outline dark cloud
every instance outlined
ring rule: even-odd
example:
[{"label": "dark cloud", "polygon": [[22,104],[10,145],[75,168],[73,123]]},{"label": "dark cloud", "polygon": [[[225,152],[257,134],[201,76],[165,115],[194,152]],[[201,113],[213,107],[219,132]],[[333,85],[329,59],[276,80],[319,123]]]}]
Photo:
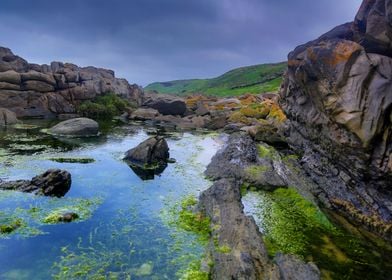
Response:
[{"label": "dark cloud", "polygon": [[152,81],[214,76],[235,67],[266,62],[273,62],[285,60],[288,52],[297,45],[315,38],[337,25],[352,20],[360,4],[360,0],[226,0],[68,0],[2,0],[0,4],[0,45],[9,47],[17,54],[34,63],[47,63],[53,60],[67,61],[82,65],[92,65],[114,69],[118,76],[126,78],[130,81],[145,85]]}]

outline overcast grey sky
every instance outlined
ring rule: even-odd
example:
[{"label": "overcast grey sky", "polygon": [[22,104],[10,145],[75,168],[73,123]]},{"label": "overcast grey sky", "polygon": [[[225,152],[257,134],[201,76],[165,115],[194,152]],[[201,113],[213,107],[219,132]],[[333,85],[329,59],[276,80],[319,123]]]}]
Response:
[{"label": "overcast grey sky", "polygon": [[113,69],[118,77],[127,78],[129,82],[145,85],[151,82],[178,79],[212,77],[236,67],[261,63],[282,61],[286,59],[288,52],[298,45],[313,39],[337,25],[353,20],[362,0],[117,0],[0,0],[0,45],[11,48],[14,53],[26,59],[30,62],[42,64],[57,61],[71,62],[83,66],[90,65]]}]

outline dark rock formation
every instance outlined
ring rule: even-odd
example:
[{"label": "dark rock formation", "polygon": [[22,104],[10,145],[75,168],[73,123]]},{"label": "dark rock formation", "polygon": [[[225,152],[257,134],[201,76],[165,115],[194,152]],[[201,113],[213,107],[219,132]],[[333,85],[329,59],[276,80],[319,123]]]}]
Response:
[{"label": "dark rock formation", "polygon": [[53,117],[62,114],[75,114],[77,105],[86,100],[91,100],[100,95],[110,92],[117,94],[139,105],[142,103],[143,95],[142,89],[136,85],[131,85],[124,79],[115,78],[113,71],[109,70],[91,67],[84,67],[82,68],[70,63],[52,62],[51,65],[42,65],[30,64],[25,60],[13,54],[10,49],[0,47],[0,105],[16,113],[18,117]]},{"label": "dark rock formation", "polygon": [[275,155],[273,149],[267,146],[262,146],[266,151],[267,155],[261,157],[258,150],[259,148],[249,135],[237,133],[232,135],[231,135],[226,145],[214,155],[205,172],[206,176],[211,179],[216,180],[224,178],[234,178],[243,183],[250,183],[252,186],[268,190],[274,189],[280,187],[286,187],[287,183],[279,173],[282,168],[279,164],[278,158],[273,157],[279,157],[278,153]]},{"label": "dark rock formation", "polygon": [[157,110],[160,114],[165,115],[176,115],[183,116],[185,113],[187,108],[185,103],[184,100],[169,95],[155,94],[151,94],[146,97],[146,100],[143,105]]},{"label": "dark rock formation", "polygon": [[212,187],[202,193],[199,200],[198,209],[205,215],[210,218],[212,231],[210,241],[208,248],[208,253],[214,264],[211,268],[210,274],[212,279],[245,279],[249,280],[256,279],[284,280],[289,279],[298,279],[315,280],[320,279],[320,273],[316,265],[309,263],[305,263],[293,256],[290,256],[278,254],[274,261],[269,260],[263,240],[258,228],[253,218],[245,215],[241,201],[240,184],[236,179],[221,179],[215,182]]},{"label": "dark rock formation", "polygon": [[78,137],[84,137],[97,136],[99,132],[99,126],[97,122],[91,119],[85,118],[76,118],[61,122],[56,125],[48,130],[49,133],[55,135],[59,136]]},{"label": "dark rock formation", "polygon": [[6,182],[0,181],[0,189],[7,190],[12,190],[24,192],[33,193],[38,195],[51,196],[61,197],[65,195],[69,190],[71,185],[71,174],[64,170],[54,169],[50,169],[42,174],[35,177],[30,180],[22,180],[12,181]]},{"label": "dark rock formation", "polygon": [[[240,189],[239,185],[233,180],[227,179],[223,179],[215,182],[213,186],[201,194],[198,209],[210,217],[213,231],[209,249],[214,265],[211,272],[212,279],[268,279],[273,266],[270,262],[260,233],[253,219],[250,217],[245,216],[241,202]],[[219,247],[226,247],[227,252],[220,252]]]},{"label": "dark rock formation", "polygon": [[0,108],[0,126],[3,126],[15,124],[19,121],[18,120],[15,113],[11,111],[4,108]]},{"label": "dark rock formation", "polygon": [[388,239],[392,239],[392,96],[392,6],[389,0],[365,0],[362,5],[353,23],[345,24],[334,29],[316,40],[298,47],[289,54],[288,69],[281,94],[281,104],[289,120],[286,138],[292,146],[303,155],[303,165],[320,188],[315,192],[325,204],[339,210],[353,220],[364,225]]},{"label": "dark rock formation", "polygon": [[153,179],[154,175],[158,175],[162,173],[165,169],[167,167],[167,163],[169,159],[169,149],[168,145],[166,141],[163,137],[155,136],[146,140],[141,143],[136,147],[126,152],[124,159],[130,166],[139,177],[144,180]]}]

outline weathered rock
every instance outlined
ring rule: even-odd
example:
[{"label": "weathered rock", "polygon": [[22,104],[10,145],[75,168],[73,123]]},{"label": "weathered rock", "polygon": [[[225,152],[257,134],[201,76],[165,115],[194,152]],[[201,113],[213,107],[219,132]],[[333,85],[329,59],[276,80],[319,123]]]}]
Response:
[{"label": "weathered rock", "polygon": [[144,166],[145,165],[152,165],[162,163],[166,163],[169,158],[169,149],[168,145],[166,141],[163,137],[155,136],[156,137],[151,137],[141,143],[136,147],[126,152],[124,160],[137,164]]},{"label": "weathered rock", "polygon": [[167,163],[169,159],[169,149],[168,145],[166,141],[163,137],[155,136],[146,140],[141,143],[136,147],[126,152],[124,159],[135,173],[137,175],[144,180],[148,180],[153,179],[155,175],[160,175],[164,171],[167,166]]},{"label": "weathered rock", "polygon": [[149,95],[149,98],[142,104],[145,106],[158,110],[160,114],[167,115],[175,115],[184,116],[185,113],[187,108],[186,109],[186,104],[184,100],[171,96],[164,95],[158,94],[160,95]]},{"label": "weathered rock", "polygon": [[340,211],[352,220],[362,224],[388,239],[392,239],[392,168],[392,123],[391,119],[392,105],[392,73],[391,20],[391,6],[387,0],[365,0],[354,22],[340,26],[317,39],[297,48],[289,54],[288,70],[281,93],[281,104],[289,120],[286,134],[288,142],[303,156],[303,166],[318,184],[319,188],[316,193],[324,199],[324,203]]},{"label": "weathered rock", "polygon": [[[15,112],[18,117],[50,118],[65,113],[75,114],[77,106],[83,101],[90,100],[107,93],[114,93],[137,105],[141,105],[143,101],[143,92],[142,88],[136,85],[131,85],[124,79],[116,79],[113,71],[109,70],[91,67],[80,67],[68,63],[54,62],[49,65],[44,65],[30,64],[23,59],[13,54],[9,49],[0,47],[0,103],[2,107],[9,109]],[[55,100],[55,105],[51,101]]]},{"label": "weathered rock", "polygon": [[50,169],[42,174],[35,177],[30,181],[28,180],[22,180],[12,181],[6,182],[0,181],[0,189],[8,190],[12,190],[24,192],[33,193],[38,195],[51,196],[61,197],[65,195],[69,190],[71,185],[71,174],[64,170],[54,169]]},{"label": "weathered rock", "polygon": [[[198,210],[205,214],[211,221],[212,234],[209,249],[214,265],[211,270],[212,279],[269,279],[273,266],[270,262],[260,233],[253,219],[249,217],[245,216],[241,202],[240,189],[239,185],[233,180],[227,179],[222,179],[214,183],[212,187],[202,193],[199,201]],[[227,252],[220,252],[218,247],[225,247]]]},{"label": "weathered rock", "polygon": [[148,120],[152,120],[156,118],[159,114],[160,113],[156,110],[151,108],[139,108],[129,114],[131,115],[128,117],[133,120],[143,120],[141,121]]},{"label": "weathered rock", "polygon": [[82,137],[97,136],[99,132],[99,126],[97,122],[93,120],[86,118],[76,118],[61,122],[56,125],[48,130],[49,133],[54,135],[63,136],[78,137]]},{"label": "weathered rock", "polygon": [[0,108],[0,126],[3,126],[15,124],[19,121],[18,120],[15,113],[11,111],[4,108]]},{"label": "weathered rock", "polygon": [[279,253],[275,256],[274,260],[277,265],[279,269],[280,275],[280,279],[285,280],[315,280],[320,279],[320,271],[314,263],[309,263],[305,264],[303,261],[292,255],[286,255]]}]

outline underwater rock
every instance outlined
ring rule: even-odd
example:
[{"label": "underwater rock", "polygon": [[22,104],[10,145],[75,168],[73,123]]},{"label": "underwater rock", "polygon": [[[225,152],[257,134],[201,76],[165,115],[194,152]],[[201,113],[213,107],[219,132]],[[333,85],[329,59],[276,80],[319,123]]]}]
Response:
[{"label": "underwater rock", "polygon": [[69,190],[71,185],[71,174],[65,170],[55,169],[50,169],[42,174],[35,177],[30,180],[19,180],[6,182],[0,181],[0,189],[7,190],[12,190],[24,192],[33,193],[37,195],[52,196],[61,197],[65,195]]},{"label": "underwater rock", "polygon": [[76,118],[61,122],[49,129],[49,133],[54,135],[63,136],[80,137],[97,136],[99,132],[99,126],[97,122],[91,119],[85,118]]}]

